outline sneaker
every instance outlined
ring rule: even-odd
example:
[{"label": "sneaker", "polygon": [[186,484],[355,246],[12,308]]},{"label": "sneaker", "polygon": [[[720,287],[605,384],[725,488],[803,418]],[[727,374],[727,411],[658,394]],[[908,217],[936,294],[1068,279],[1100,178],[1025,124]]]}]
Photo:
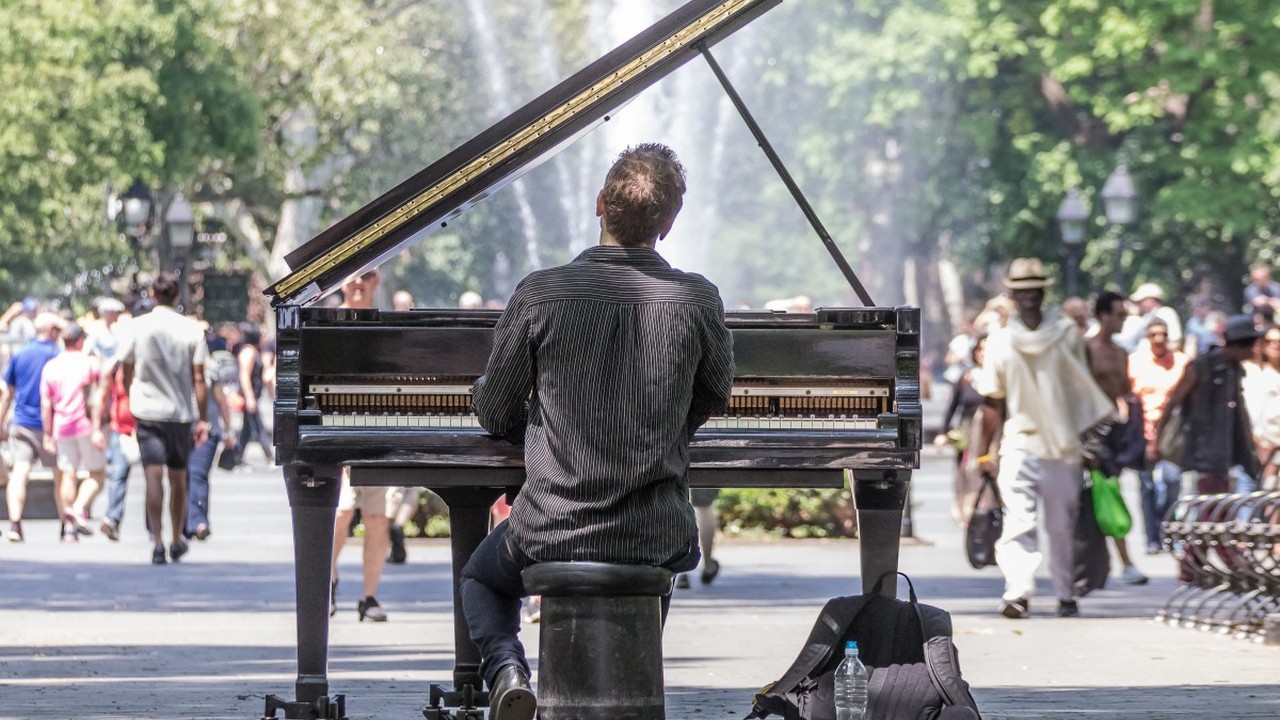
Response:
[{"label": "sneaker", "polygon": [[64,525],[61,531],[61,541],[64,543],[79,543],[79,534],[75,528],[70,526]]},{"label": "sneaker", "polygon": [[394,524],[389,528],[390,542],[390,546],[388,562],[392,564],[404,564],[407,559],[407,553],[405,545],[405,533],[403,527]]},{"label": "sneaker", "polygon": [[154,547],[152,555],[152,564],[159,565],[167,564],[167,560],[164,547],[161,544]]},{"label": "sneaker", "polygon": [[1146,546],[1146,555],[1157,555],[1161,553],[1162,549],[1160,544],[1156,542],[1149,542]]},{"label": "sneaker", "polygon": [[358,602],[357,609],[360,621],[362,622],[367,619],[373,622],[386,622],[388,618],[386,611],[379,604],[375,597],[369,596]]},{"label": "sneaker", "polygon": [[720,568],[720,563],[714,559],[707,559],[703,565],[703,569],[701,573],[700,580],[703,585],[710,585],[718,575]]},{"label": "sneaker", "polygon": [[1070,618],[1079,616],[1079,609],[1078,602],[1074,600],[1060,600],[1058,605],[1057,616],[1063,618]]},{"label": "sneaker", "polygon": [[1150,579],[1142,573],[1133,565],[1130,565],[1125,567],[1121,575],[1120,580],[1123,584],[1130,585],[1145,585]]},{"label": "sneaker", "polygon": [[78,514],[72,511],[64,511],[64,524],[74,529],[76,533],[83,535],[89,536],[93,534],[93,529],[89,522],[89,518],[87,510]]},{"label": "sneaker", "polygon": [[676,589],[688,589],[690,586],[690,581],[687,573],[682,573],[677,578],[675,585]]},{"label": "sneaker", "polygon": [[114,542],[119,540],[119,527],[116,521],[109,518],[103,520],[99,527],[99,531],[109,540]]},{"label": "sneaker", "polygon": [[1000,611],[1003,616],[1010,619],[1024,619],[1029,617],[1029,600],[1025,598],[1020,598],[1013,600],[1006,600],[1002,601]]},{"label": "sneaker", "polygon": [[7,535],[8,542],[24,542],[24,535],[21,521],[12,521],[9,528]]},{"label": "sneaker", "polygon": [[172,562],[177,562],[189,551],[189,545],[185,542],[171,544],[169,548],[169,555]]}]

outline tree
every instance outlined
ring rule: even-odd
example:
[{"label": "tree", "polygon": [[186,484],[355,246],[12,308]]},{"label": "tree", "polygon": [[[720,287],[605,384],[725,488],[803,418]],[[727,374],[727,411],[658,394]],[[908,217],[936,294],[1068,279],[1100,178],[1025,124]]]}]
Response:
[{"label": "tree", "polygon": [[18,0],[0,5],[0,71],[19,82],[6,85],[0,105],[0,234],[5,260],[0,269],[0,292],[10,297],[35,292],[65,292],[74,276],[107,266],[116,271],[128,264],[127,250],[115,230],[104,223],[104,185],[126,186],[134,177],[157,187],[177,188],[193,169],[215,158],[250,157],[256,149],[254,136],[243,127],[254,122],[255,104],[235,80],[226,51],[208,36],[206,22],[216,14],[212,2],[157,3],[128,0]]},{"label": "tree", "polygon": [[[1141,250],[1124,259],[1133,280],[1156,279],[1185,293],[1206,269],[1237,298],[1246,257],[1270,257],[1276,252],[1277,142],[1277,9],[1271,4],[1249,1],[1225,3],[1208,0],[1167,0],[1163,2],[1054,2],[975,4],[978,19],[970,50],[991,59],[993,101],[1006,112],[999,126],[1026,172],[1001,172],[1008,181],[1021,176],[1029,212],[1048,220],[1064,186],[1078,185],[1094,196],[1116,161],[1126,161],[1143,197],[1144,220],[1129,232]],[[1099,271],[1108,266],[1114,243],[1091,242],[1086,267]]]}]

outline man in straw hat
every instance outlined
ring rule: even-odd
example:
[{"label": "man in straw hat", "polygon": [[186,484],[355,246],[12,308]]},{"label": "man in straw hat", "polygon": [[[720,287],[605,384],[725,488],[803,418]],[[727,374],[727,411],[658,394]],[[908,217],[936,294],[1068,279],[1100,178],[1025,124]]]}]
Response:
[{"label": "man in straw hat", "polygon": [[[1006,580],[1001,609],[1003,616],[1014,619],[1029,617],[1035,571],[1042,561],[1037,532],[1039,513],[1043,512],[1049,547],[1050,570],[1058,601],[1058,616],[1069,617],[1079,613],[1072,579],[1075,565],[1073,539],[1082,481],[1082,435],[1110,415],[1114,407],[1097,385],[1086,363],[1083,341],[1075,323],[1057,315],[1046,316],[1043,310],[1044,290],[1051,283],[1039,258],[1014,258],[1004,281],[1018,309],[1005,328],[989,336],[982,370],[974,385],[985,397],[977,449],[982,472],[995,474],[1005,507],[1004,531],[996,546],[996,560]],[[1000,420],[1004,420],[998,467],[990,451]]]},{"label": "man in straw hat", "polygon": [[1176,310],[1164,304],[1165,296],[1163,288],[1156,283],[1148,282],[1140,285],[1127,299],[1137,307],[1137,314],[1125,323],[1117,337],[1117,343],[1131,352],[1141,349],[1146,350],[1146,328],[1153,319],[1159,318],[1165,322],[1167,328],[1169,346],[1175,349],[1182,349],[1183,333],[1181,320]]}]

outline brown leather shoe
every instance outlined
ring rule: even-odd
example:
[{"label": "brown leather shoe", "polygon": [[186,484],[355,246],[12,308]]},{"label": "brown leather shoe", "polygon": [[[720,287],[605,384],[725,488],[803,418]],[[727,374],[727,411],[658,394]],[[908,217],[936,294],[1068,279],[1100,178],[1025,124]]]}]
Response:
[{"label": "brown leather shoe", "polygon": [[533,720],[537,709],[537,702],[526,674],[519,665],[509,664],[501,669],[489,694],[489,720]]}]

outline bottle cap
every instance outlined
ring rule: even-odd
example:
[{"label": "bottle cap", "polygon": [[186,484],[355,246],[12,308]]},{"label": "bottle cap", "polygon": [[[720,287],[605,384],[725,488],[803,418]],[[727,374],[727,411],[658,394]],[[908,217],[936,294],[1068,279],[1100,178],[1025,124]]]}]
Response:
[{"label": "bottle cap", "polygon": [[846,650],[858,650],[858,646],[856,641],[851,640],[846,642],[846,647],[845,645]]}]

